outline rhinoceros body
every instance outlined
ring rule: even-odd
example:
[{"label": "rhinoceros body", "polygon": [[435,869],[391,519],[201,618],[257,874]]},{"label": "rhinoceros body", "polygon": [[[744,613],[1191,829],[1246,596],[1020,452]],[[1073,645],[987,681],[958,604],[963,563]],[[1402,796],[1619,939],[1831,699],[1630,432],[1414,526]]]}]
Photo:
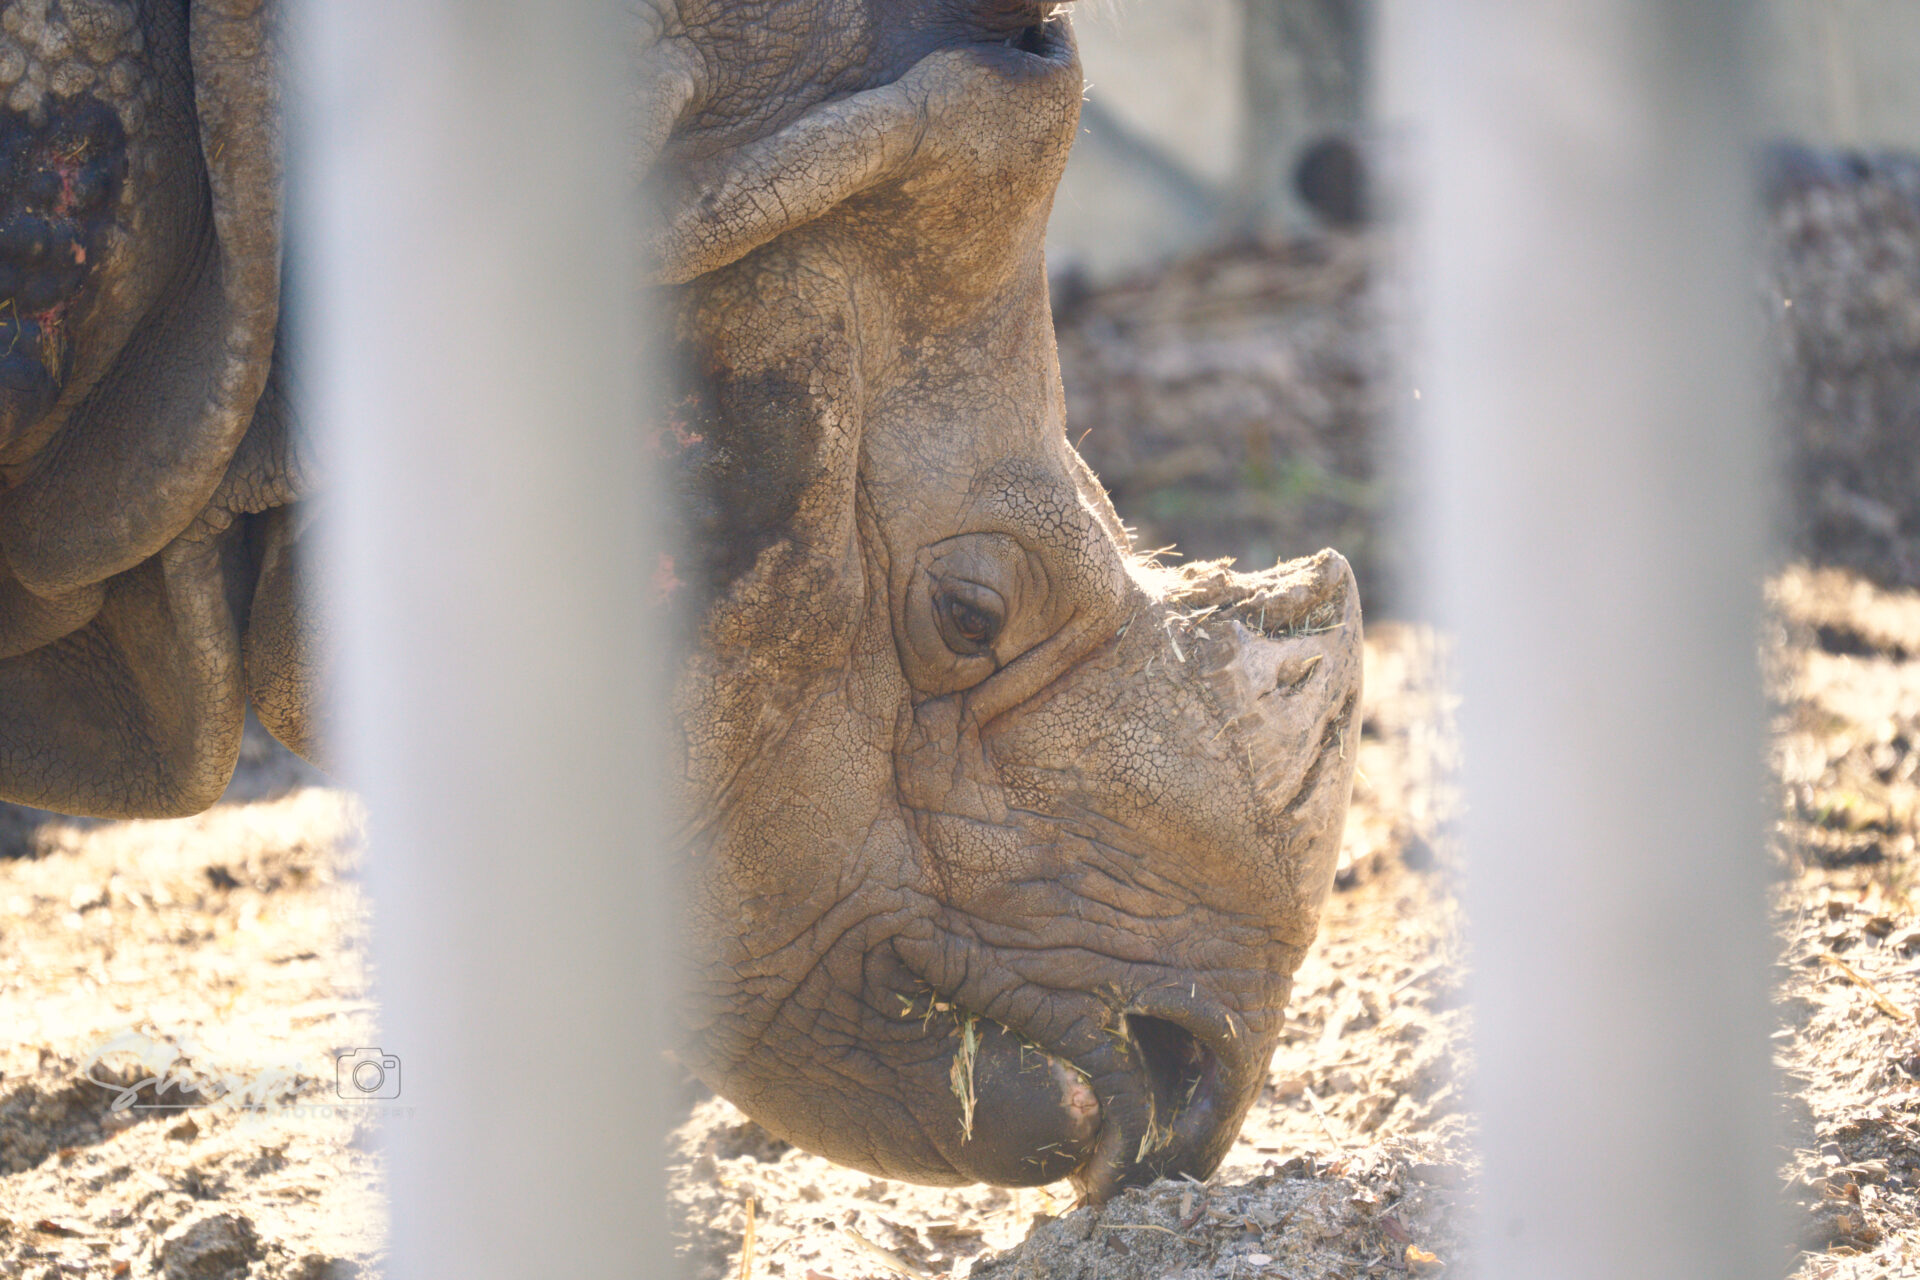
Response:
[{"label": "rhinoceros body", "polygon": [[[690,620],[674,693],[676,838],[687,885],[685,1060],[777,1134],[874,1173],[937,1182],[1039,1183],[1070,1175],[1092,1196],[1163,1173],[1211,1171],[1260,1086],[1287,994],[1330,884],[1351,778],[1360,671],[1358,599],[1344,561],[1330,552],[1251,575],[1215,563],[1171,571],[1137,555],[1099,483],[1067,442],[1041,247],[1051,197],[1076,128],[1082,83],[1069,27],[1051,5],[1012,0],[682,0],[639,9],[637,153],[660,206],[647,251],[682,377],[657,432],[685,521],[665,582]],[[279,110],[270,6],[16,0],[0,11],[6,173],[0,177],[0,327],[0,797],[114,816],[187,812],[211,802],[232,770],[245,703],[298,750],[315,740],[314,618],[300,586],[300,509],[312,482],[289,408],[280,336]]]},{"label": "rhinoceros body", "polygon": [[0,796],[52,808],[113,816],[191,813],[214,801],[232,771],[248,696],[271,728],[296,745],[308,745],[307,671],[290,554],[306,472],[292,439],[276,352],[280,321],[281,245],[279,109],[270,8],[248,3],[10,0],[0,11],[0,406]]}]

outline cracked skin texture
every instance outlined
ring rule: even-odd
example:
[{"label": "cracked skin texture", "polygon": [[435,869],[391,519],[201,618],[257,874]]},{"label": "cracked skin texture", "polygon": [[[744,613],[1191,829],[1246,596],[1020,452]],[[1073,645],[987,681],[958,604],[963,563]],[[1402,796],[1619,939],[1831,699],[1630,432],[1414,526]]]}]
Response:
[{"label": "cracked skin texture", "polygon": [[[688,885],[686,1060],[779,1135],[881,1174],[935,1182],[1043,1182],[1071,1174],[1091,1197],[1167,1172],[1207,1173],[1221,1158],[1258,1086],[1296,967],[1330,883],[1352,772],[1346,743],[1359,697],[1359,612],[1350,572],[1332,551],[1253,575],[1212,564],[1165,571],[1139,559],[1101,487],[1067,442],[1040,247],[1049,204],[1077,124],[1081,79],[1067,23],[1022,0],[661,0],[638,8],[636,148],[662,206],[649,248],[689,381],[673,433],[687,537],[674,551],[691,630],[675,689],[679,755],[676,834]],[[322,616],[299,566],[314,472],[290,403],[295,378],[280,344],[281,204],[276,9],[249,0],[9,0],[0,19],[0,328],[0,798],[109,817],[187,813],[212,803],[231,773],[247,701],[283,741],[312,752]]]},{"label": "cracked skin texture", "polygon": [[[1103,491],[1067,441],[1041,249],[1049,203],[1077,125],[1081,80],[1068,24],[1026,4],[683,4],[657,11],[642,68],[669,106],[642,119],[663,208],[651,249],[688,376],[671,436],[690,538],[676,554],[697,626],[675,689],[681,753],[677,830],[689,892],[691,990],[683,1056],[712,1085],[781,1137],[876,1174],[926,1182],[1041,1183],[1069,1175],[1093,1198],[1162,1174],[1211,1172],[1260,1086],[1295,969],[1329,888],[1352,775],[1345,742],[1359,699],[1359,612],[1350,572],[1332,551],[1253,575],[1210,564],[1170,572],[1139,559]],[[782,35],[759,44],[729,24],[745,9]]]},{"label": "cracked skin texture", "polygon": [[219,796],[233,770],[249,696],[270,728],[296,746],[311,750],[310,623],[294,617],[296,505],[311,477],[286,400],[280,347],[281,173],[275,6],[249,0],[7,0],[0,16],[0,398],[0,799],[110,817],[195,813]]}]

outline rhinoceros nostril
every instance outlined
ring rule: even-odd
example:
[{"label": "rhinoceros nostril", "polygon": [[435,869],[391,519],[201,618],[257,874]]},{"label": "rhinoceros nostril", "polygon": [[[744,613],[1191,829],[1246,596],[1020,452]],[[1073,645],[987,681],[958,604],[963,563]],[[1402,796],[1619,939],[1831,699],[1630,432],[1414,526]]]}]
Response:
[{"label": "rhinoceros nostril", "polygon": [[[1101,1202],[1125,1188],[1184,1173],[1202,1177],[1210,1175],[1231,1143],[1244,1109],[1244,1089],[1220,1051],[1227,1047],[1168,1019],[1131,1011],[1124,1020],[1124,1035],[1130,1051],[1094,1158],[1071,1176],[1085,1198]],[[1210,1019],[1204,1010],[1198,1012],[1203,1026]]]},{"label": "rhinoceros nostril", "polygon": [[1156,1126],[1170,1136],[1179,1118],[1190,1111],[1214,1068],[1214,1054],[1194,1034],[1175,1023],[1159,1018],[1135,1014],[1128,1017],[1127,1028],[1143,1059],[1154,1091]]}]

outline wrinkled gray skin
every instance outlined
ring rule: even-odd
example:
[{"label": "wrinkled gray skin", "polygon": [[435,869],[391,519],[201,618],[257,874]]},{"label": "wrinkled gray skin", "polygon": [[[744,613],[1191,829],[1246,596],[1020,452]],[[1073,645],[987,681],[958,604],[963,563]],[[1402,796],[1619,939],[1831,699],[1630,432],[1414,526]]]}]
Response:
[{"label": "wrinkled gray skin", "polygon": [[[1093,1197],[1161,1173],[1211,1171],[1258,1090],[1295,969],[1328,891],[1351,779],[1361,632],[1351,574],[1333,552],[1250,576],[1211,564],[1174,572],[1140,561],[1098,483],[1067,443],[1040,247],[1048,206],[1076,127],[1081,81],[1068,26],[1022,0],[687,0],[642,11],[636,150],[663,205],[651,259],[686,375],[656,436],[685,511],[687,535],[656,575],[689,619],[674,704],[692,984],[684,1058],[776,1134],[872,1172],[932,1182],[1036,1183],[1070,1175]],[[234,765],[246,699],[283,741],[311,751],[315,620],[298,604],[297,535],[309,480],[282,391],[279,155],[271,12],[237,0],[0,0],[0,744],[0,798],[110,816],[193,812],[215,799]]]},{"label": "wrinkled gray skin", "polygon": [[0,697],[0,798],[105,817],[186,814],[211,804],[232,774],[248,697],[271,729],[296,747],[309,746],[308,671],[290,553],[307,472],[292,450],[275,356],[280,312],[280,149],[270,10],[244,0],[9,0],[0,6]]},{"label": "wrinkled gray skin", "polygon": [[1252,576],[1212,564],[1172,573],[1141,562],[1097,481],[1067,442],[1041,249],[1049,205],[1077,125],[1082,82],[1068,24],[1021,0],[683,0],[658,16],[644,61],[651,97],[641,123],[665,213],[652,249],[690,377],[659,442],[676,464],[694,531],[672,568],[700,629],[676,690],[695,993],[687,1058],[707,1081],[780,1136],[873,1173],[931,1182],[1039,1183],[1070,1175],[1094,1198],[1163,1173],[1208,1174],[1222,1158],[1263,1078],[1290,985],[1329,887],[1348,798],[1360,673],[1358,604],[1346,563],[1331,552]]}]

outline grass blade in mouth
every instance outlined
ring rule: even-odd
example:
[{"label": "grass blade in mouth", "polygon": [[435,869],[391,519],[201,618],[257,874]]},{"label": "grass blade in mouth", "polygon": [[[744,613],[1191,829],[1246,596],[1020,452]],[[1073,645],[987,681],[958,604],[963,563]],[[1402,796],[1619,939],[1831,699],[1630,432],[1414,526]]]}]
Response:
[{"label": "grass blade in mouth", "polygon": [[976,1100],[974,1081],[974,1066],[979,1043],[976,1015],[966,1014],[960,1020],[961,1042],[956,1051],[950,1070],[950,1086],[962,1109],[962,1142],[971,1141]]}]

